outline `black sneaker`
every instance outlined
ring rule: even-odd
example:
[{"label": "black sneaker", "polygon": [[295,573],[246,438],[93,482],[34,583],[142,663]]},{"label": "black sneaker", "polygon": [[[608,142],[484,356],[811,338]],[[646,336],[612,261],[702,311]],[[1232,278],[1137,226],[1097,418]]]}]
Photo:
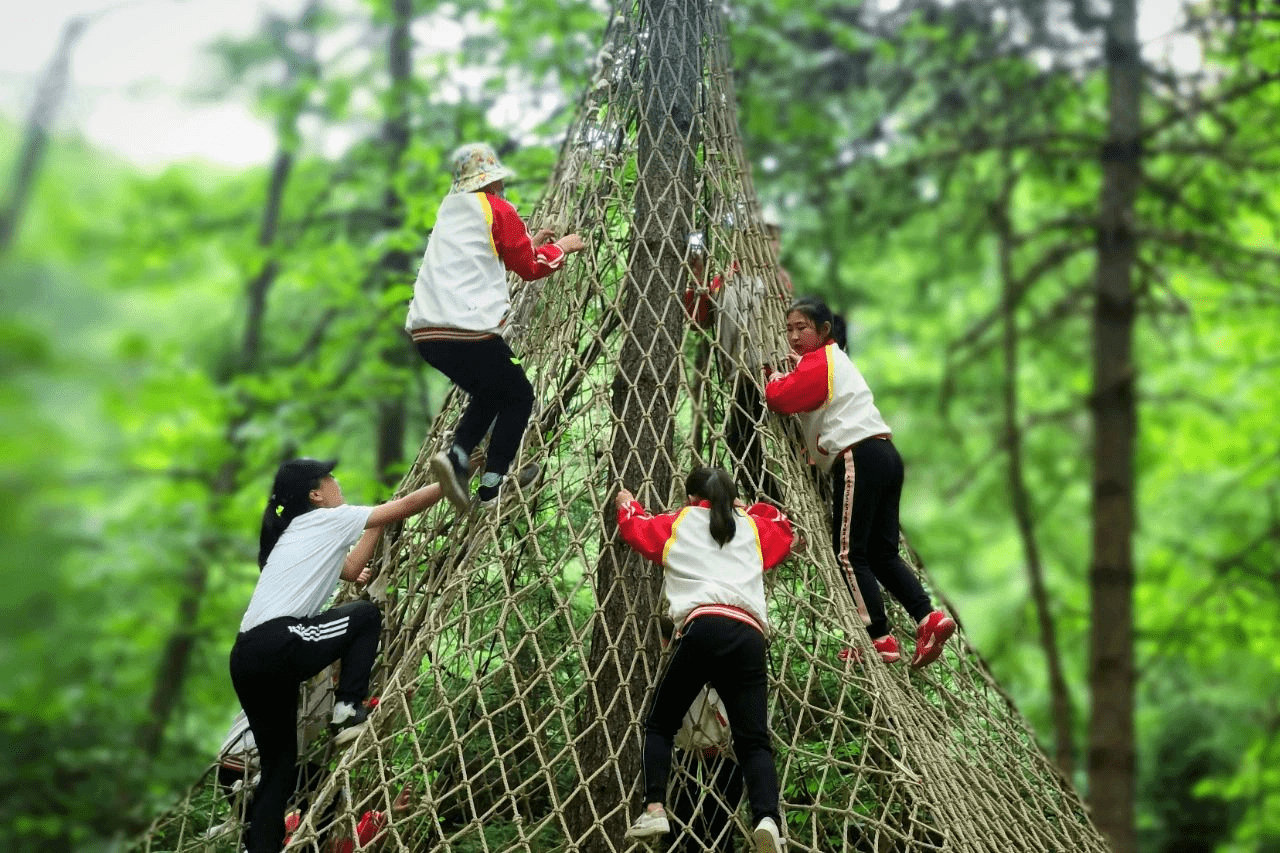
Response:
[{"label": "black sneaker", "polygon": [[[481,485],[477,490],[477,497],[482,507],[494,504],[499,495],[503,484],[513,477],[509,474],[502,477],[498,484],[491,486]],[[529,463],[521,468],[515,475],[515,481],[520,488],[524,488],[530,485],[536,478],[540,472],[540,466],[536,463]]]},{"label": "black sneaker", "polygon": [[451,449],[439,453],[432,457],[430,467],[440,486],[444,495],[458,511],[463,512],[469,508],[468,488],[470,481],[470,473],[466,465],[459,463]]},{"label": "black sneaker", "polygon": [[344,744],[354,739],[366,728],[369,714],[369,709],[362,704],[354,705],[344,702],[335,703],[333,714],[333,720],[330,725],[336,745]]}]

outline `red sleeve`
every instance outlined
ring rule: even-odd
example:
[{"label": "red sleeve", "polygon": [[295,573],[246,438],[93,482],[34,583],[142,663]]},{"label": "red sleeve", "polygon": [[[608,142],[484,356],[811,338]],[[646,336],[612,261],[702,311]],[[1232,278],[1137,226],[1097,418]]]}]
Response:
[{"label": "red sleeve", "polygon": [[805,355],[793,372],[777,376],[768,382],[765,389],[765,400],[769,409],[785,414],[792,414],[814,411],[828,401],[830,392],[830,375],[828,363],[828,345]]},{"label": "red sleeve", "polygon": [[527,281],[543,278],[562,266],[564,259],[564,251],[554,244],[533,247],[525,224],[511,204],[498,196],[486,194],[493,214],[491,229],[496,250],[505,267]]},{"label": "red sleeve", "polygon": [[618,509],[618,521],[620,534],[625,542],[645,558],[661,565],[666,545],[671,538],[674,522],[677,516],[673,514],[663,514],[655,517],[649,514],[638,501],[632,500]]},{"label": "red sleeve", "polygon": [[755,522],[759,537],[765,572],[773,568],[789,556],[794,537],[790,522],[782,511],[772,505],[764,503],[757,503],[746,509],[747,513]]}]

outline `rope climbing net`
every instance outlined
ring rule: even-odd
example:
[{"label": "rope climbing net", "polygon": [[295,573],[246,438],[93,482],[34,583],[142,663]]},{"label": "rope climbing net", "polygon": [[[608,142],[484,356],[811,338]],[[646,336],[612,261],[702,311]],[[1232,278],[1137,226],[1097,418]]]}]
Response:
[{"label": "rope climbing net", "polygon": [[[735,473],[742,495],[781,502],[806,544],[770,576],[770,722],[790,851],[1106,851],[1078,796],[1040,751],[1030,730],[960,633],[938,662],[917,672],[879,662],[832,558],[823,487],[802,462],[803,446],[793,426],[761,406],[761,364],[783,365],[786,293],[741,150],[723,11],[705,0],[652,0],[617,8],[548,187],[530,227],[583,233],[590,245],[554,277],[530,284],[516,283],[506,334],[524,364],[539,399],[517,463],[535,459],[543,471],[532,484],[460,517],[445,502],[384,535],[370,592],[386,615],[371,727],[347,746],[315,737],[303,759],[316,769],[289,850],[345,851],[364,841],[382,851],[621,851],[635,848],[623,833],[642,803],[640,749],[646,705],[664,660],[659,571],[620,544],[611,497],[622,484],[655,510],[683,502],[683,476],[695,464],[718,464]],[[145,851],[238,852],[243,793],[220,785],[213,767],[138,845]],[[671,784],[714,806],[716,763],[731,759],[678,749]],[[430,456],[446,444],[461,408],[456,395],[447,402],[401,491],[424,485]],[[742,850],[748,836],[747,816],[735,801],[727,834]],[[890,604],[898,636],[915,635],[905,614]],[[727,849],[688,831],[699,849]]]}]

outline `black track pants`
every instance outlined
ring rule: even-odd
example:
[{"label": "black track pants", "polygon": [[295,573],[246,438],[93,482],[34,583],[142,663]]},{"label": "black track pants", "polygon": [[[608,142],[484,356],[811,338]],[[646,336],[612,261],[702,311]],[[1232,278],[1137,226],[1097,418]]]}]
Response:
[{"label": "black track pants", "polygon": [[299,685],[339,659],[342,668],[334,700],[358,704],[367,698],[371,670],[376,657],[382,616],[376,605],[358,600],[308,618],[285,617],[269,621],[240,634],[230,653],[231,680],[250,725],[259,753],[262,775],[253,798],[248,853],[277,853],[283,845],[285,808],[297,782],[297,706]]},{"label": "black track pants", "polygon": [[780,823],[778,784],[767,720],[767,670],[764,637],[758,629],[741,621],[723,616],[706,615],[695,618],[682,629],[676,648],[658,686],[646,724],[643,757],[646,802],[665,803],[674,738],[690,705],[706,683],[714,687],[724,704],[732,732],[735,753],[743,775],[755,823],[767,816]]},{"label": "black track pants", "polygon": [[446,376],[471,398],[458,424],[454,441],[468,456],[477,447],[492,423],[493,429],[486,460],[486,470],[505,475],[517,452],[534,405],[534,393],[519,361],[502,338],[497,336],[477,341],[420,341],[416,347],[425,361]]},{"label": "black track pants", "polygon": [[832,540],[837,562],[850,584],[850,591],[873,639],[888,633],[887,618],[879,586],[883,585],[917,622],[932,610],[930,600],[915,575],[902,559],[899,552],[899,505],[904,476],[902,459],[891,441],[872,438],[845,450],[836,458],[832,468]]}]

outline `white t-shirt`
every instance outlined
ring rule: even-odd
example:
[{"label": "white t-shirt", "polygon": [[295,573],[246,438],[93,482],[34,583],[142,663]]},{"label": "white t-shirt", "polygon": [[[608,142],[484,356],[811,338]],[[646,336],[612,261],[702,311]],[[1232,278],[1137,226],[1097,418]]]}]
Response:
[{"label": "white t-shirt", "polygon": [[348,551],[360,539],[373,507],[342,505],[337,507],[314,509],[293,519],[282,534],[268,557],[240,627],[241,633],[270,620],[287,616],[301,618],[318,614],[333,593]]}]

